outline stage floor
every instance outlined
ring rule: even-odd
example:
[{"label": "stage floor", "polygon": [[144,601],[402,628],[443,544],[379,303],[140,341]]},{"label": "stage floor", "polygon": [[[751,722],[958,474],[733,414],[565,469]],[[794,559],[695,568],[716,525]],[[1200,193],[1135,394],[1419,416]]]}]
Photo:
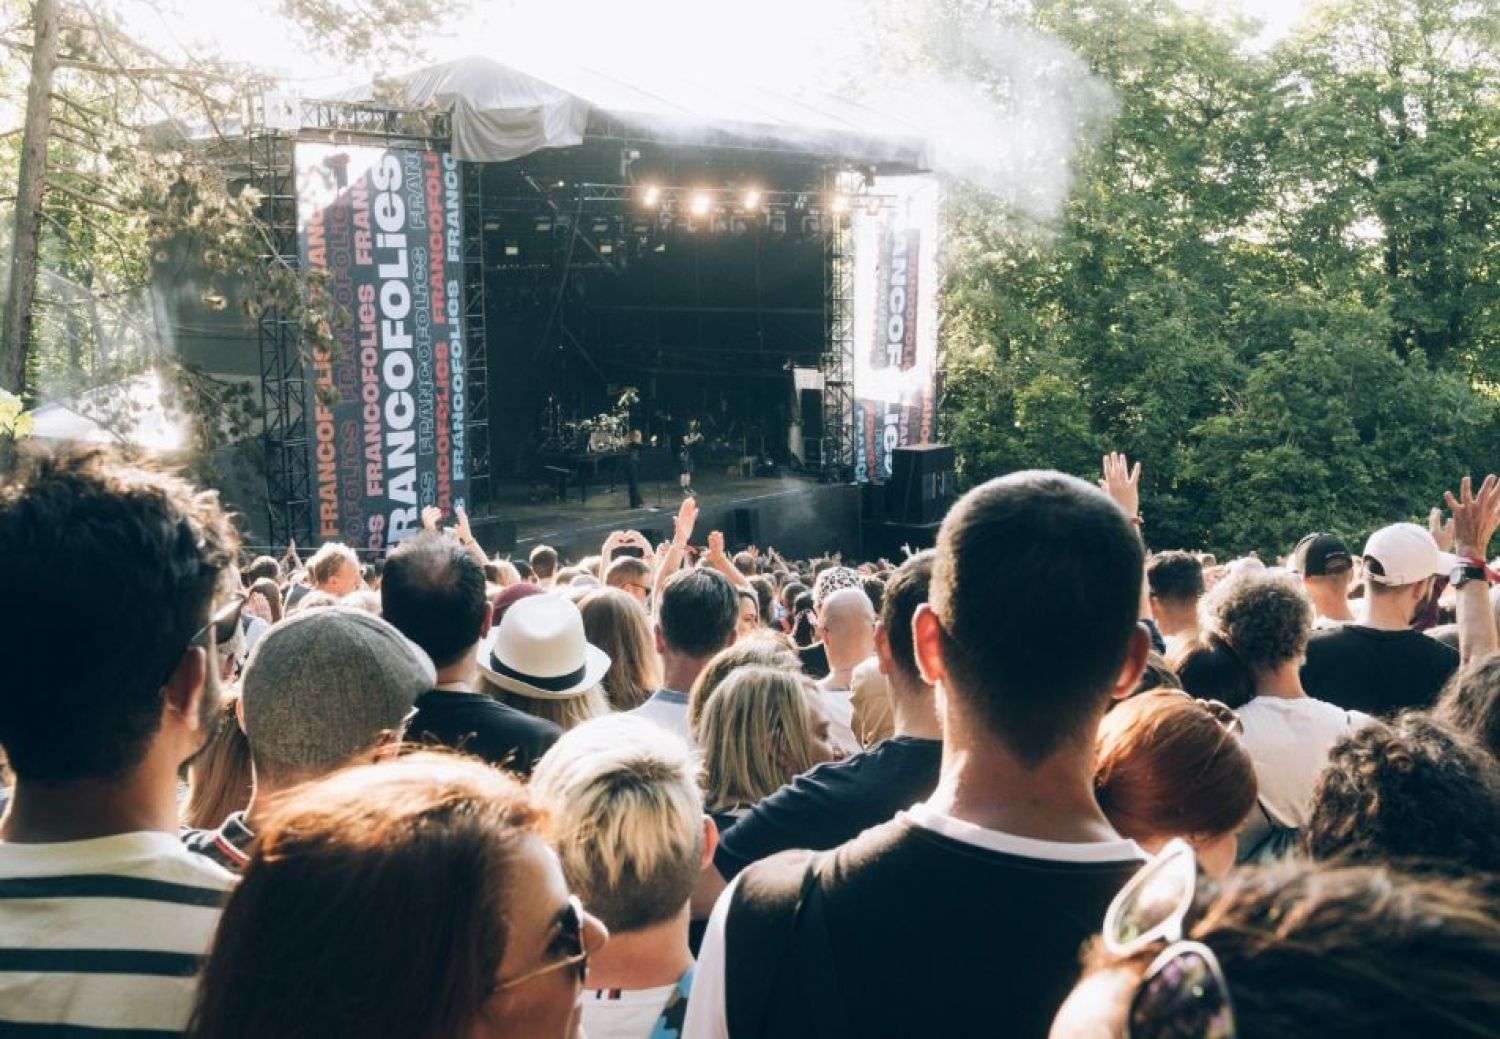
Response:
[{"label": "stage floor", "polygon": [[[547,486],[528,483],[502,484],[495,489],[489,516],[515,523],[517,547],[570,543],[597,531],[601,535],[615,529],[636,529],[649,534],[653,541],[671,534],[673,518],[683,498],[675,476],[669,480],[643,481],[640,488],[647,507],[629,509],[627,488],[622,480],[612,491],[607,478],[590,484],[586,501],[581,501],[578,486],[569,487],[567,501],[558,501]],[[768,500],[787,495],[801,495],[820,485],[813,479],[797,476],[739,478],[700,469],[694,476],[693,485],[703,520],[726,509],[774,504]],[[700,520],[693,542],[701,544],[709,529]],[[731,541],[735,539],[729,530],[724,531]]]}]

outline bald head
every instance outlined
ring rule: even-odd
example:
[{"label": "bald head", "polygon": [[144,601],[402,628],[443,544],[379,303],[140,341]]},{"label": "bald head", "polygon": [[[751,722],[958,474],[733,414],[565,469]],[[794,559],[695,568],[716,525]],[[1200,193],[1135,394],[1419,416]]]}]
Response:
[{"label": "bald head", "polygon": [[837,589],[824,599],[819,614],[819,629],[824,642],[830,668],[836,670],[851,667],[873,654],[876,617],[873,605],[861,587]]}]

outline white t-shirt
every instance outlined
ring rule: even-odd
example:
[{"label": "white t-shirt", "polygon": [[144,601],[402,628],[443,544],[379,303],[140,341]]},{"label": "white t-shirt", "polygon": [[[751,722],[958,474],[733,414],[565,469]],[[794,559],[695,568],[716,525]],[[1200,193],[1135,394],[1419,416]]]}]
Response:
[{"label": "white t-shirt", "polygon": [[1241,741],[1253,759],[1262,803],[1277,822],[1288,827],[1303,827],[1309,819],[1317,779],[1328,763],[1330,751],[1340,737],[1370,720],[1367,715],[1309,697],[1257,696],[1237,711],[1245,729]]},{"label": "white t-shirt", "polygon": [[[1149,858],[1132,839],[1085,843],[1067,843],[1034,839],[988,829],[936,811],[923,803],[897,815],[914,825],[970,845],[1023,858],[1059,862],[1115,862]],[[727,1020],[725,967],[726,963],[725,937],[728,909],[744,873],[739,874],[720,895],[709,918],[696,967],[696,976],[682,1039],[730,1039]]]},{"label": "white t-shirt", "polygon": [[826,689],[820,691],[821,701],[830,721],[829,732],[831,741],[847,756],[858,752],[862,749],[852,729],[853,717],[853,690],[840,690]]},{"label": "white t-shirt", "polygon": [[89,840],[40,844],[0,843],[0,951],[8,965],[0,969],[0,1032],[25,1033],[25,1026],[62,1026],[79,1030],[116,1029],[178,1034],[186,1027],[194,1003],[199,959],[206,953],[220,917],[221,904],[236,878],[206,858],[188,851],[174,834],[137,832]]},{"label": "white t-shirt", "polygon": [[695,742],[689,730],[688,717],[688,698],[686,694],[663,688],[658,690],[642,704],[626,713],[647,719],[680,736],[691,744]]},{"label": "white t-shirt", "polygon": [[678,983],[640,990],[584,990],[581,996],[582,1018],[582,1033],[590,1039],[652,1039],[656,1034],[656,1026],[672,998],[686,999],[690,991],[694,972],[691,968]]}]

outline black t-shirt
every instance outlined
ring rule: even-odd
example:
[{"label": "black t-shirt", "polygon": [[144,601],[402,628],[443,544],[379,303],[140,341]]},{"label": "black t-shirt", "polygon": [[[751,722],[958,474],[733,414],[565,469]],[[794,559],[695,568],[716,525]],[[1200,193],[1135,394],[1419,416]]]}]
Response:
[{"label": "black t-shirt", "polygon": [[1385,717],[1407,707],[1424,708],[1432,705],[1443,685],[1459,666],[1458,652],[1426,634],[1412,630],[1388,631],[1352,624],[1315,632],[1308,645],[1306,661],[1300,673],[1306,694],[1343,708]]},{"label": "black t-shirt", "polygon": [[[832,852],[821,866],[824,931],[816,936],[802,928],[795,941],[817,941],[813,949],[825,954],[834,991],[809,991],[800,950],[736,947],[737,915],[731,907],[725,934],[726,1007],[735,1039],[755,1039],[753,1030],[735,1030],[736,1021],[757,1018],[760,1036],[790,1039],[820,1035],[814,1001],[838,1000],[852,1036],[877,1037],[999,1035],[1042,1039],[1080,972],[1080,952],[1086,940],[1100,930],[1108,903],[1142,863],[1134,857],[1096,861],[1065,861],[1027,857],[967,843],[900,818],[868,831]],[[741,983],[756,967],[745,959],[772,956],[770,991],[748,991]],[[739,881],[744,886],[785,860],[752,866]],[[747,1014],[747,997],[758,1003]]]},{"label": "black t-shirt", "polygon": [[758,804],[724,832],[714,856],[714,864],[727,881],[751,864],[787,849],[821,850],[836,847],[871,827],[890,821],[897,813],[928,798],[937,784],[942,753],[942,741],[897,735],[843,761],[823,764],[800,776]]},{"label": "black t-shirt", "polygon": [[498,702],[485,694],[456,691],[428,691],[416,699],[417,712],[408,727],[406,742],[418,744],[434,744],[466,752],[522,775],[529,775],[534,764],[562,733],[558,726]]}]

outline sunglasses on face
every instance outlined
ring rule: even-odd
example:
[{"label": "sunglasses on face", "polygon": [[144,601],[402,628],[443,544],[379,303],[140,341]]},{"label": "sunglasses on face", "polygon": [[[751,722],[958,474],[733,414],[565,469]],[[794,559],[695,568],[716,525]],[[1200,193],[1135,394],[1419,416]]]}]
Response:
[{"label": "sunglasses on face", "polygon": [[577,896],[569,896],[567,904],[557,921],[557,935],[552,944],[562,947],[566,950],[561,958],[508,979],[500,979],[493,990],[498,992],[513,988],[525,982],[552,972],[572,967],[576,970],[577,979],[581,985],[586,975],[589,956],[597,949],[588,949],[586,942],[586,916],[581,902]]},{"label": "sunglasses on face", "polygon": [[1228,985],[1216,955],[1206,944],[1184,939],[1184,924],[1196,894],[1198,871],[1191,845],[1176,838],[1117,894],[1106,914],[1103,937],[1106,948],[1118,956],[1130,956],[1160,941],[1166,945],[1145,971],[1131,997],[1126,1022],[1126,1039],[1235,1039],[1236,1029]]}]

